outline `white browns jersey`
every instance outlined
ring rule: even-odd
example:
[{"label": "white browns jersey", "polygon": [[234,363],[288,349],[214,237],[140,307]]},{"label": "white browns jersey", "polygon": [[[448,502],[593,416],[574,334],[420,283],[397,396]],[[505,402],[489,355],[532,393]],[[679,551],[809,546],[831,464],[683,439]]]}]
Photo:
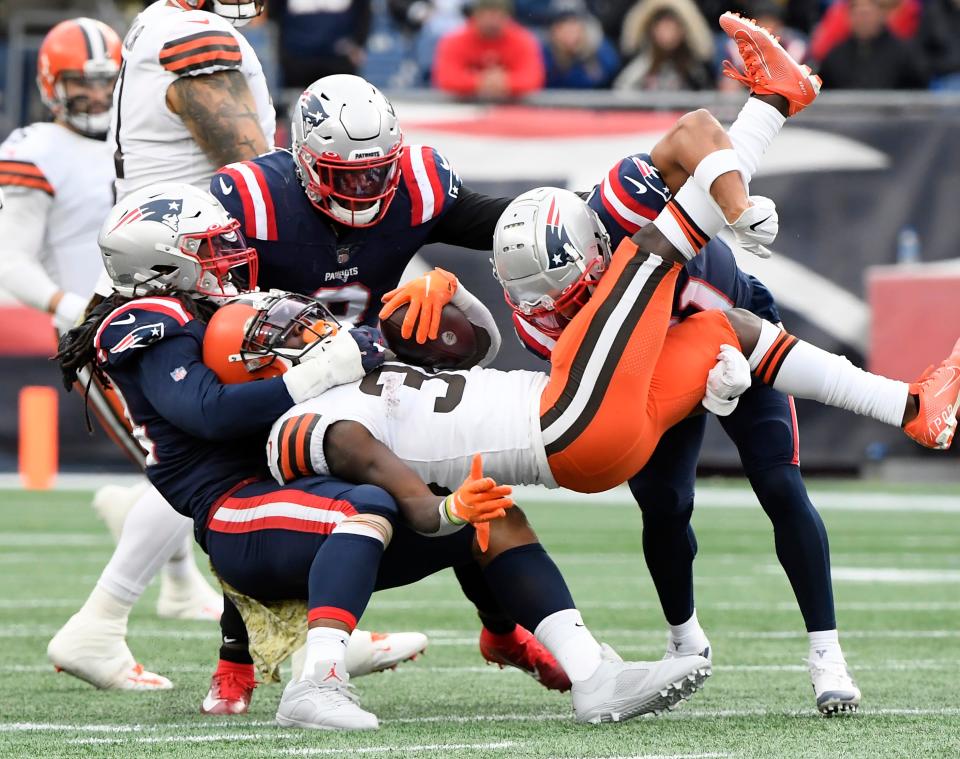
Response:
[{"label": "white browns jersey", "polygon": [[313,473],[330,474],[324,454],[324,436],[330,424],[345,420],[358,422],[416,472],[424,482],[454,491],[467,478],[474,453],[482,453],[484,473],[505,484],[543,484],[556,487],[547,463],[539,424],[539,401],[549,378],[543,373],[475,368],[466,371],[430,372],[401,364],[389,363],[356,383],[336,387],[316,398],[294,406],[273,425],[266,451],[272,474],[281,483]]},{"label": "white browns jersey", "polygon": [[36,255],[42,268],[60,289],[84,296],[92,295],[95,283],[103,268],[97,238],[99,227],[113,205],[113,174],[112,151],[107,142],[86,137],[56,123],[37,123],[14,131],[0,146],[0,185],[6,193],[9,203],[8,214],[12,213],[20,195],[46,210],[43,229],[35,230],[39,249],[26,252]]},{"label": "white browns jersey", "polygon": [[275,129],[275,113],[261,65],[252,47],[226,20],[215,14],[170,6],[159,0],[138,15],[123,43],[123,62],[114,95],[110,142],[116,150],[117,194],[118,199],[146,185],[163,181],[187,182],[206,191],[217,166],[213,165],[198,145],[178,115],[169,110],[166,100],[168,88],[177,78],[210,74],[220,71],[237,70],[244,75],[253,96],[262,130],[269,146],[273,144]]}]

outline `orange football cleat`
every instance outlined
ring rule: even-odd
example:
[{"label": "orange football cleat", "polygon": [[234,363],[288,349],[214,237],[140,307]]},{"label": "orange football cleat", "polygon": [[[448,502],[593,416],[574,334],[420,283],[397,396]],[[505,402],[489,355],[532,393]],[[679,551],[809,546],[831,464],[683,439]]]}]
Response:
[{"label": "orange football cleat", "polygon": [[958,340],[948,358],[935,368],[931,367],[923,373],[917,382],[911,384],[909,392],[918,397],[919,409],[918,416],[904,426],[904,432],[912,439],[924,447],[942,450],[949,449],[957,427],[957,414],[960,407],[960,340]]},{"label": "orange football cleat", "polygon": [[784,49],[774,35],[751,19],[744,18],[734,12],[726,12],[720,18],[720,26],[727,35],[736,42],[745,68],[745,73],[741,73],[730,61],[724,61],[723,74],[744,84],[756,95],[776,94],[785,97],[789,103],[789,115],[793,116],[812,103],[819,93],[822,82],[819,76],[812,74],[810,68],[795,61]]},{"label": "orange football cleat", "polygon": [[501,668],[508,666],[516,667],[541,683],[544,687],[562,692],[570,689],[571,683],[565,672],[550,652],[530,632],[519,624],[511,633],[495,634],[483,627],[480,636],[479,645],[482,656],[487,662],[496,664]]},{"label": "orange football cleat", "polygon": [[237,664],[221,660],[211,679],[210,688],[200,707],[201,713],[207,715],[234,715],[247,713],[256,684],[253,665]]}]

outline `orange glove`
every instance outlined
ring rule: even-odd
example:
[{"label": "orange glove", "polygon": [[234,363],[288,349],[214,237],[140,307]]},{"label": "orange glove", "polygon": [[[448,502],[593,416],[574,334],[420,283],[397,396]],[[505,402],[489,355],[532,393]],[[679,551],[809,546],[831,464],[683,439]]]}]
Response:
[{"label": "orange glove", "polygon": [[506,516],[506,510],[514,506],[513,500],[509,497],[513,490],[510,486],[498,485],[493,478],[482,476],[482,458],[478,453],[472,461],[471,472],[460,487],[443,501],[442,509],[451,524],[463,524],[469,522],[476,528],[478,544],[482,552],[487,550],[489,542],[489,521]]},{"label": "orange glove", "polygon": [[410,303],[401,328],[401,334],[404,339],[409,339],[414,332],[414,325],[417,325],[416,340],[419,345],[438,337],[442,307],[452,299],[458,285],[458,281],[455,275],[440,268],[436,268],[421,277],[406,283],[384,295],[381,300],[385,304],[378,315],[381,321],[386,319],[402,305]]}]

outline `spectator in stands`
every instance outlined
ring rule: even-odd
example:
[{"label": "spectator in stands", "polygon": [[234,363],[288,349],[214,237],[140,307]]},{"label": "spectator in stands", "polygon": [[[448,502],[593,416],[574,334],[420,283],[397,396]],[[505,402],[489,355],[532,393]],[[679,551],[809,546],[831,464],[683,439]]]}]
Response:
[{"label": "spectator in stands", "polygon": [[850,38],[836,46],[824,59],[819,70],[825,86],[831,89],[912,89],[926,87],[926,81],[918,53],[906,42],[894,36],[886,25],[889,11],[876,0],[850,0],[849,16],[851,32]]},{"label": "spectator in stands", "polygon": [[534,34],[525,29],[512,18],[512,0],[474,0],[467,23],[442,38],[437,47],[433,70],[433,82],[436,87],[458,95],[490,99],[500,99],[519,96],[541,89],[545,79],[544,65],[539,43]]},{"label": "spectator in stands", "polygon": [[[827,10],[811,34],[809,56],[814,61],[824,61],[828,53],[837,45],[849,39],[851,33],[850,4],[849,0],[836,0]],[[912,39],[917,32],[921,11],[921,0],[877,0],[885,13],[887,26],[893,35],[901,39]]]},{"label": "spectator in stands", "polygon": [[[784,24],[785,6],[776,0],[755,0],[750,6],[748,13],[760,24],[780,39],[781,44],[795,61],[806,61],[808,46],[807,40],[802,33]],[[742,71],[743,65],[736,42],[723,34],[722,39],[718,45],[718,57],[714,65],[719,69],[720,61],[729,60]],[[720,75],[718,79],[718,88],[727,91],[743,89],[743,85],[728,77]]]},{"label": "spectator in stands", "polygon": [[923,51],[928,72],[933,79],[931,86],[936,89],[960,90],[960,0],[926,0],[924,6],[917,40]]},{"label": "spectator in stands", "polygon": [[371,0],[270,0],[268,7],[271,17],[277,20],[280,33],[281,64],[285,86],[304,88],[317,79],[327,75],[339,73],[357,74],[365,59],[365,47],[371,24]]},{"label": "spectator in stands", "polygon": [[608,88],[619,68],[619,56],[614,46],[605,36],[598,20],[589,14],[583,0],[553,0],[551,7],[551,19],[543,45],[543,55],[546,68],[546,87],[573,89]]},{"label": "spectator in stands", "polygon": [[621,39],[621,51],[624,56],[634,56],[614,82],[614,88],[665,91],[710,89],[714,87],[715,77],[710,63],[714,54],[714,43],[708,26],[692,0],[640,0],[625,17]]}]

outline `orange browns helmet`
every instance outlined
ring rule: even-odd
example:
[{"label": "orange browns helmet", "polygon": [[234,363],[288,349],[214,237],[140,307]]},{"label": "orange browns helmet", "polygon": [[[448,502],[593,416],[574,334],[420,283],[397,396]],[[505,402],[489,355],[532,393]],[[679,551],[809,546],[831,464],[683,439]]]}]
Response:
[{"label": "orange browns helmet", "polygon": [[61,22],[52,28],[45,37],[39,49],[37,83],[43,102],[55,116],[63,115],[68,123],[82,134],[101,139],[107,134],[110,118],[110,100],[108,96],[105,108],[98,113],[90,113],[88,96],[67,97],[64,81],[70,77],[91,87],[99,86],[111,93],[118,74],[121,61],[121,39],[109,26],[97,20],[82,17]]},{"label": "orange browns helmet", "polygon": [[256,292],[241,294],[218,309],[209,320],[204,336],[203,351],[204,362],[224,384],[235,384],[278,376],[311,357],[311,351],[338,332],[340,325],[325,306],[312,298],[276,290],[264,293]]}]

